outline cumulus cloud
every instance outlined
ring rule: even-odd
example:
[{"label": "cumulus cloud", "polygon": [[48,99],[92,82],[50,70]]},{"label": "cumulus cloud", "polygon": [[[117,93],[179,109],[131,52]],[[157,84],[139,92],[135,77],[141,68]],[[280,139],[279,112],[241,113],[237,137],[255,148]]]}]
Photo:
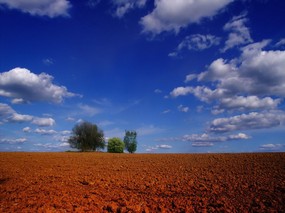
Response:
[{"label": "cumulus cloud", "polygon": [[20,114],[18,113],[8,105],[6,104],[0,103],[0,117],[3,122],[21,123],[25,122],[29,122],[33,124],[35,124],[39,126],[51,126],[55,124],[55,120],[51,118],[43,118],[30,115]]},{"label": "cumulus cloud", "polygon": [[47,16],[51,18],[53,18],[59,16],[63,16],[68,17],[69,15],[68,11],[71,7],[71,5],[69,1],[65,0],[41,0],[37,1],[33,0],[0,0],[0,4],[7,6],[10,9],[16,9],[21,11],[25,13],[29,13],[30,15],[39,16]]},{"label": "cumulus cloud", "polygon": [[35,117],[34,119],[33,117],[32,123],[42,127],[47,126],[53,126],[55,124],[55,120],[52,118],[43,118]]},{"label": "cumulus cloud", "polygon": [[67,88],[63,86],[59,86],[52,83],[53,77],[45,73],[42,73],[38,75],[33,73],[29,70],[24,68],[15,68],[7,72],[0,73],[0,96],[2,96],[20,100],[24,102],[44,101],[54,103],[61,103],[65,97],[72,97],[76,96],[76,94],[68,92]]},{"label": "cumulus cloud", "polygon": [[178,45],[175,51],[169,54],[169,56],[176,56],[182,51],[185,49],[188,50],[201,51],[209,48],[213,46],[219,45],[220,41],[220,38],[216,37],[213,35],[207,34],[209,35],[195,34],[194,35],[188,36]]},{"label": "cumulus cloud", "polygon": [[52,135],[58,133],[54,130],[47,130],[39,128],[37,128],[37,130],[36,128],[34,132],[38,134],[45,135]]},{"label": "cumulus cloud", "polygon": [[231,0],[214,0],[210,1],[192,0],[193,1],[185,0],[174,1],[172,0],[154,0],[155,7],[153,11],[149,14],[143,17],[140,22],[143,27],[143,32],[149,32],[155,34],[159,34],[164,31],[173,31],[177,34],[181,28],[184,28],[193,23],[198,23],[204,18],[210,18],[217,14],[220,10],[233,1]]},{"label": "cumulus cloud", "polygon": [[121,18],[127,13],[131,10],[135,9],[136,8],[143,8],[148,0],[112,0],[113,6],[114,4],[116,8],[115,12],[115,16]]},{"label": "cumulus cloud", "polygon": [[224,118],[218,118],[213,120],[210,125],[209,131],[211,132],[220,133],[234,131],[253,129],[257,129],[270,128],[278,126],[283,125],[285,120],[285,113],[282,111],[272,111],[268,112],[252,112],[248,114],[244,114],[238,115],[232,117]]},{"label": "cumulus cloud", "polygon": [[232,20],[225,24],[224,29],[226,31],[230,32],[228,38],[225,43],[225,47],[222,50],[222,52],[224,52],[236,46],[238,46],[246,44],[253,42],[252,37],[251,39],[249,28],[245,26],[245,23],[248,21],[244,14],[242,15],[233,17]]},{"label": "cumulus cloud", "polygon": [[30,133],[32,131],[30,127],[24,127],[22,130],[23,132]]},{"label": "cumulus cloud", "polygon": [[[271,40],[264,40],[264,41],[247,45],[241,49],[242,52],[240,57],[229,61],[221,58],[214,61],[208,66],[207,70],[199,74],[191,74],[185,78],[187,83],[196,79],[199,83],[203,83],[205,84],[194,87],[189,86],[176,88],[169,94],[173,97],[184,96],[190,94],[192,94],[202,101],[208,103],[216,103],[219,105],[215,109],[222,111],[223,109],[234,110],[257,110],[273,109],[277,108],[285,96],[285,74],[284,70],[285,64],[285,51],[277,50],[262,50],[268,45]],[[207,82],[213,83],[211,87],[206,86]]]}]

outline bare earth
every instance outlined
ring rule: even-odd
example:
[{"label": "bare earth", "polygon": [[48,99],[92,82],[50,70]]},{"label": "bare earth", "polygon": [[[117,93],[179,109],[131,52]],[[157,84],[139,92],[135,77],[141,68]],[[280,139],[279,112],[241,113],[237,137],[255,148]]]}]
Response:
[{"label": "bare earth", "polygon": [[97,153],[0,153],[0,212],[146,212],[282,212],[285,208],[285,153],[251,154],[119,154]]}]

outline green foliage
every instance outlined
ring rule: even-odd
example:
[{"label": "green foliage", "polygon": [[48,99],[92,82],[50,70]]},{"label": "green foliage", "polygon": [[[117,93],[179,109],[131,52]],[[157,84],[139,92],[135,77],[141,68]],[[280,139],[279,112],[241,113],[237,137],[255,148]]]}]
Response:
[{"label": "green foliage", "polygon": [[115,138],[117,137],[113,138],[112,138],[108,140],[108,142],[107,151],[111,153],[123,153],[124,149],[124,142],[119,138]]},{"label": "green foliage", "polygon": [[87,122],[82,122],[84,123],[77,124],[72,130],[72,136],[70,137],[68,141],[71,147],[74,148],[78,149],[81,151],[94,151],[98,149],[103,149],[105,146],[104,135],[103,131],[98,128],[96,124],[94,124]]},{"label": "green foliage", "polygon": [[137,143],[136,138],[137,134],[136,131],[125,131],[125,135],[124,140],[126,150],[130,153],[134,153],[136,151],[137,147]]}]

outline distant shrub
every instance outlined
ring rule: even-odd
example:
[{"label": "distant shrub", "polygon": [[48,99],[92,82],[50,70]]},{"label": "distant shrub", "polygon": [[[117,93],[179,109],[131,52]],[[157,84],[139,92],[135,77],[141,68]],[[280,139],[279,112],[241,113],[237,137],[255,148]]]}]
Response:
[{"label": "distant shrub", "polygon": [[124,149],[124,145],[125,146],[123,141],[119,138],[113,137],[115,138],[112,138],[108,140],[107,151],[110,153],[123,153]]}]

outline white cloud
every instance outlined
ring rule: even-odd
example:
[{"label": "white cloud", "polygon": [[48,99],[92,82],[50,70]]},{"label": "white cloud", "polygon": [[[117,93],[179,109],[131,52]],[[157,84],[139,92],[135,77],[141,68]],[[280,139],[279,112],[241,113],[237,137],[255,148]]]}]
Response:
[{"label": "white cloud", "polygon": [[36,128],[34,132],[42,135],[50,135],[58,133],[54,130],[48,130],[37,128],[37,130]]},{"label": "white cloud", "polygon": [[270,97],[260,98],[256,96],[249,96],[245,97],[241,96],[234,96],[232,97],[222,98],[220,101],[220,108],[235,109],[243,110],[260,109],[275,109],[281,103],[281,99],[273,99]]},{"label": "white cloud", "polygon": [[155,146],[160,149],[170,149],[173,147],[170,145],[163,144]]},{"label": "white cloud", "polygon": [[193,88],[191,87],[179,87],[175,88],[170,94],[172,97],[184,96],[190,94],[193,90]]},{"label": "white cloud", "polygon": [[29,122],[33,124],[35,124],[39,126],[51,126],[55,124],[55,120],[51,118],[45,118],[37,117],[30,115],[20,114],[18,113],[8,105],[6,104],[0,103],[0,118],[2,118],[2,121],[7,122],[21,123],[25,122]]},{"label": "white cloud", "polygon": [[14,113],[7,119],[11,122],[21,123],[24,122],[29,122],[33,120],[33,116],[29,115],[24,115],[16,113]]},{"label": "white cloud", "polygon": [[[196,78],[198,82],[203,84],[205,81],[205,85],[194,87],[189,86],[176,88],[169,94],[173,97],[176,97],[191,94],[193,94],[202,101],[208,103],[214,102],[218,104],[215,109],[217,111],[223,111],[224,109],[233,110],[257,110],[274,109],[278,107],[285,95],[285,74],[284,70],[285,64],[285,51],[277,50],[271,50],[265,51],[262,49],[269,44],[270,40],[264,40],[264,41],[252,44],[249,45],[241,49],[242,53],[240,57],[229,61],[220,58],[212,62],[207,69],[207,70],[195,76],[195,74],[191,74],[186,77],[186,83]],[[207,82],[211,82],[211,88],[206,85]]]},{"label": "white cloud", "polygon": [[281,151],[282,148],[285,147],[285,145],[283,144],[264,144],[260,146],[259,149],[265,151]]},{"label": "white cloud", "polygon": [[233,135],[215,136],[204,133],[205,134],[198,134],[184,135],[182,138],[183,141],[188,141],[199,144],[200,143],[207,143],[224,142],[234,140],[245,140],[250,138],[251,137],[243,133],[240,133]]},{"label": "white cloud", "polygon": [[191,81],[195,79],[196,77],[197,79],[197,74],[190,74],[186,76],[186,78],[184,82],[186,83]]},{"label": "white cloud", "polygon": [[241,16],[237,16],[233,17],[231,21],[226,24],[225,23],[224,29],[225,31],[229,31],[230,33],[225,43],[225,47],[221,50],[224,52],[236,46],[247,44],[253,42],[252,38],[251,38],[249,30],[245,25],[246,21],[247,23],[247,18],[245,18],[245,15],[239,15]]},{"label": "white cloud", "polygon": [[189,111],[189,107],[183,106],[184,105],[180,105],[177,107],[178,111],[186,113]]},{"label": "white cloud", "polygon": [[41,101],[45,101],[53,103],[61,103],[65,97],[73,97],[77,95],[67,91],[66,87],[62,86],[58,86],[52,83],[53,77],[47,74],[43,73],[38,75],[33,73],[27,69],[21,68],[15,68],[7,72],[0,73],[0,96],[8,97],[21,100],[21,101],[26,102]]},{"label": "white cloud", "polygon": [[19,144],[20,142],[20,144],[25,142],[28,140],[25,138],[21,138],[13,139],[9,139],[3,138],[5,139],[1,139],[0,142],[1,143],[15,144]]},{"label": "white cloud", "polygon": [[28,102],[21,98],[14,98],[16,99],[12,99],[11,103],[14,104],[24,104],[28,103]]},{"label": "white cloud", "polygon": [[10,107],[10,106],[6,104],[0,103],[0,119],[1,117],[4,118],[11,115],[12,114],[16,112]]},{"label": "white cloud", "polygon": [[43,118],[35,117],[32,121],[32,123],[42,127],[49,126],[53,126],[55,124],[55,120],[51,118]]},{"label": "white cloud", "polygon": [[164,31],[173,31],[176,33],[178,33],[182,27],[183,28],[187,27],[190,23],[198,23],[204,18],[210,18],[217,14],[219,11],[233,0],[213,0],[209,1],[201,0],[179,0],[175,1],[171,0],[155,0],[155,7],[153,11],[149,14],[143,17],[140,22],[143,27],[143,32],[149,32],[154,34],[158,34]]},{"label": "white cloud", "polygon": [[226,132],[242,130],[258,129],[269,128],[279,126],[284,124],[285,118],[285,113],[282,111],[273,111],[269,112],[252,112],[248,114],[243,114],[227,118],[221,118],[215,119],[211,122],[209,130],[211,132],[219,133]]},{"label": "white cloud", "polygon": [[214,146],[214,143],[208,142],[193,142],[192,145],[194,147],[209,147]]},{"label": "white cloud", "polygon": [[136,8],[143,8],[146,4],[147,0],[112,0],[113,6],[114,4],[116,8],[115,15],[116,16],[120,18],[121,18],[127,13],[131,10],[135,9]]},{"label": "white cloud", "polygon": [[22,130],[23,132],[30,133],[32,131],[30,127],[24,127]]},{"label": "white cloud", "polygon": [[69,1],[65,0],[0,0],[0,5],[3,4],[9,8],[10,9],[16,9],[21,11],[25,13],[29,13],[30,15],[45,16],[52,18],[59,16],[65,16],[65,17],[69,16],[68,10],[72,7]]},{"label": "white cloud", "polygon": [[183,41],[179,44],[175,51],[169,54],[169,56],[177,56],[181,51],[185,49],[189,50],[200,51],[207,49],[213,46],[219,45],[220,42],[220,38],[214,36],[209,34],[209,35],[194,34],[194,35],[189,36],[185,37]]}]

